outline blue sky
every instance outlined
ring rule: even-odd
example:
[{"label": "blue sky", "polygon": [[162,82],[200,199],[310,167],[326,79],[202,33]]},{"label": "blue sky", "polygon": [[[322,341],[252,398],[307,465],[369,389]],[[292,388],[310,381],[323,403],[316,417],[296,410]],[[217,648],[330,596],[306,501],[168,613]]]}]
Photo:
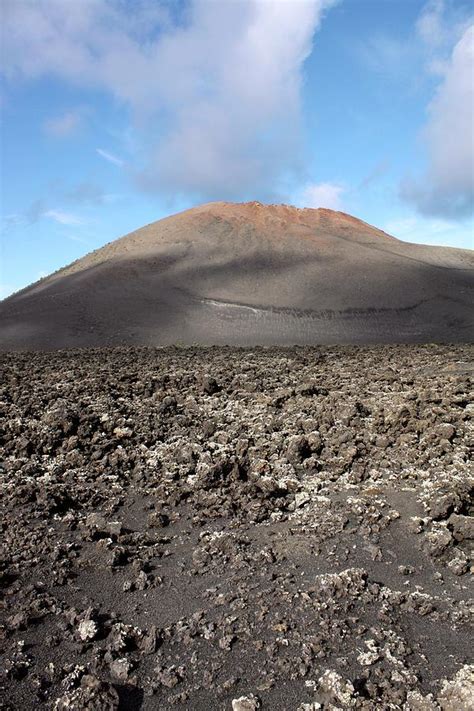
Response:
[{"label": "blue sky", "polygon": [[5,296],[133,229],[206,200],[257,200],[345,210],[407,241],[472,248],[474,189],[473,91],[474,29],[471,3],[461,0],[229,0],[6,0],[2,3],[1,72],[1,189],[0,298]]}]

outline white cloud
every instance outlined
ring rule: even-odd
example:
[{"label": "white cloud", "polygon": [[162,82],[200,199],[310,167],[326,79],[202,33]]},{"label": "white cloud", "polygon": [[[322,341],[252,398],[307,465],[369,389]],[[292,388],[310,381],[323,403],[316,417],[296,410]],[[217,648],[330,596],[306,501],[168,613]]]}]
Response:
[{"label": "white cloud", "polygon": [[163,64],[169,69],[170,76],[182,76],[184,80],[163,87],[166,103],[172,111],[165,138],[157,143],[151,163],[142,175],[142,183],[159,189],[184,190],[212,195],[216,192],[223,196],[275,187],[283,170],[297,170],[300,159],[300,95],[303,62],[311,50],[313,34],[319,22],[323,6],[328,4],[318,0],[306,2],[266,2],[252,0],[246,3],[223,3],[195,2],[192,26],[162,47]]},{"label": "white cloud", "polygon": [[133,111],[138,125],[142,126],[143,158],[138,180],[142,186],[174,194],[187,191],[205,195],[227,196],[253,192],[273,186],[289,173],[298,171],[304,162],[301,153],[300,93],[304,60],[311,51],[313,36],[325,10],[337,0],[247,0],[243,2],[193,0],[185,5],[178,22],[172,22],[173,3],[138,0],[131,5],[120,0],[84,0],[78,3],[59,0],[6,0],[3,35],[6,76],[12,79],[54,75],[75,84],[105,90]]},{"label": "white cloud", "polygon": [[455,217],[471,214],[474,207],[474,27],[472,24],[463,34],[453,49],[450,61],[446,63],[443,78],[429,107],[428,114],[428,121],[423,134],[427,151],[427,172],[420,180],[406,179],[401,187],[402,197],[414,202],[422,214]]},{"label": "white cloud", "polygon": [[337,210],[342,210],[342,196],[345,191],[345,187],[337,183],[325,182],[322,183],[310,184],[306,186],[296,198],[294,203],[302,207],[318,208],[321,207]]},{"label": "white cloud", "polygon": [[62,225],[72,226],[76,226],[84,224],[83,220],[75,215],[58,209],[53,209],[45,211],[42,216],[50,219]]},{"label": "white cloud", "polygon": [[96,148],[96,153],[107,161],[119,167],[123,167],[124,161],[120,158],[111,153],[100,148]]},{"label": "white cloud", "polygon": [[44,130],[50,135],[60,138],[68,137],[74,134],[81,126],[83,115],[80,110],[76,110],[65,112],[64,114],[48,119],[44,124]]}]

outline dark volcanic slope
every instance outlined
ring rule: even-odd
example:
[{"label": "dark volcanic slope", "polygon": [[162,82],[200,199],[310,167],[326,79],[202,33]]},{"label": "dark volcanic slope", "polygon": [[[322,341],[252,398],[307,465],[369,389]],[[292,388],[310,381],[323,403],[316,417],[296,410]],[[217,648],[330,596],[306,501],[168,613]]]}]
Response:
[{"label": "dark volcanic slope", "polygon": [[471,341],[474,337],[472,310],[474,286],[474,256],[473,252],[404,243],[346,214],[323,209],[299,209],[282,205],[211,203],[154,223],[110,244],[4,301],[0,306],[0,332],[3,349],[48,348],[126,344],[214,343],[241,344],[266,344],[413,341]]}]

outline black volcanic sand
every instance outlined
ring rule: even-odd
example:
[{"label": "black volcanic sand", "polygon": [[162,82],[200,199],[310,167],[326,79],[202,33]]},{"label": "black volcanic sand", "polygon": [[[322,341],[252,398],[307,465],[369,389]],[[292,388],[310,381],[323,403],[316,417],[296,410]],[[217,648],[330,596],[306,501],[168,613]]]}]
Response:
[{"label": "black volcanic sand", "polygon": [[3,623],[0,692],[4,709],[110,710],[125,709],[253,710],[388,709],[464,711],[474,708],[474,666],[470,666],[470,554],[473,535],[473,471],[468,462],[473,440],[472,347],[421,346],[266,349],[189,348],[64,351],[53,354],[3,354],[0,392],[3,559],[1,565]]}]

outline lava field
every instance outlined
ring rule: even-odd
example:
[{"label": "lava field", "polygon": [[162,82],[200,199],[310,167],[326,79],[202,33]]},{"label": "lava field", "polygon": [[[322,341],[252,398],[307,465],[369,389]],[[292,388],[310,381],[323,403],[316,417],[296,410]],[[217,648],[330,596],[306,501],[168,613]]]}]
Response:
[{"label": "lava field", "polygon": [[473,437],[473,348],[466,345],[263,348],[124,348],[0,354],[1,593],[0,707],[9,711],[41,709],[88,711],[188,709],[192,711],[288,711],[343,710],[472,711],[474,700],[472,643]]}]

